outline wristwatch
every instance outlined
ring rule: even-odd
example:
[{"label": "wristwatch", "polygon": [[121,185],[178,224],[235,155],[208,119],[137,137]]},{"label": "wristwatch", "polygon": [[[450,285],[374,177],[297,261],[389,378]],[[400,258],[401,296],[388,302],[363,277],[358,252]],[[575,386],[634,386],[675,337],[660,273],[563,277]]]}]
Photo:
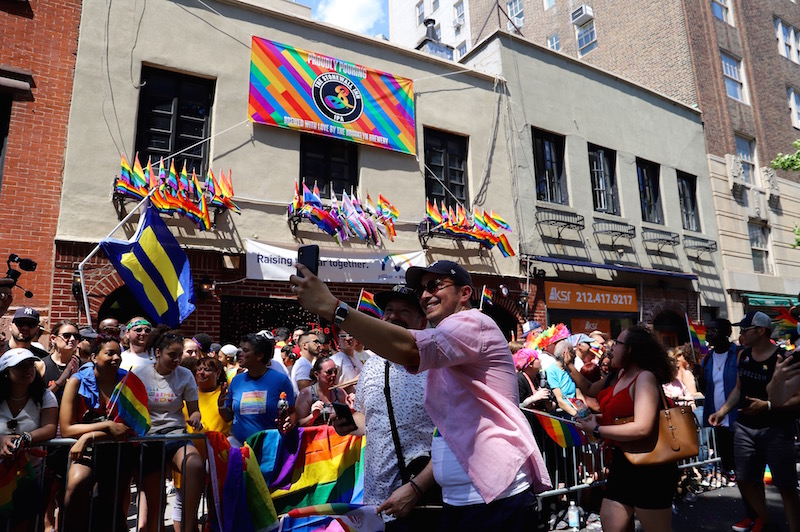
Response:
[{"label": "wristwatch", "polygon": [[31,444],[32,440],[32,438],[31,434],[27,432],[23,432],[21,436],[20,437],[25,448],[29,448]]},{"label": "wristwatch", "polygon": [[596,439],[602,439],[599,433],[599,425],[596,425],[592,432],[593,437]]},{"label": "wristwatch", "polygon": [[334,324],[339,327],[344,321],[347,317],[349,312],[349,308],[347,304],[341,301],[339,301],[336,309],[334,315]]}]

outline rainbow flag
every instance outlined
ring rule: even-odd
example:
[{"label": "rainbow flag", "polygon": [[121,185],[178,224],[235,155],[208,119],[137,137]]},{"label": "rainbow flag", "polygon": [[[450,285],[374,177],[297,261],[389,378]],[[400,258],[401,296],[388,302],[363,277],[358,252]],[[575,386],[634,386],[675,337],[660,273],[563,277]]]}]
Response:
[{"label": "rainbow flag", "polygon": [[332,217],[330,213],[307,202],[301,210],[301,213],[307,218],[313,222],[322,230],[326,233],[332,236],[336,235],[337,231],[341,224],[338,220]]},{"label": "rainbow flag", "polygon": [[171,159],[170,163],[170,167],[167,179],[167,185],[172,188],[173,191],[176,192],[179,190],[180,186],[177,178],[176,167],[175,169],[174,159]]},{"label": "rainbow flag", "polygon": [[255,452],[246,442],[242,448],[231,447],[228,456],[228,468],[223,491],[223,529],[247,532],[265,532],[279,528],[278,516],[265,480],[260,469]]},{"label": "rainbow flag", "polygon": [[117,414],[115,421],[120,421],[132,429],[137,435],[142,436],[146,435],[152,424],[148,407],[148,397],[146,388],[140,379],[130,371],[125,376],[115,387],[110,400],[111,406],[116,402]]},{"label": "rainbow flag", "polygon": [[772,308],[773,312],[775,312],[776,316],[772,321],[779,336],[785,337],[791,332],[797,330],[798,321],[792,316],[787,308]]},{"label": "rainbow flag", "polygon": [[[214,175],[212,170],[209,168],[208,174],[211,180],[211,187],[210,192],[212,197],[208,206],[218,208],[224,208],[225,206],[223,199],[222,193],[222,189],[217,179]],[[208,184],[208,176],[206,181]]]},{"label": "rainbow flag", "polygon": [[706,342],[706,327],[702,325],[689,322],[689,331],[690,333],[692,346],[702,355],[706,355],[708,352],[708,348]]},{"label": "rainbow flag", "polygon": [[36,482],[36,477],[32,465],[29,460],[28,456],[28,452],[21,452],[12,458],[0,462],[0,516],[5,517],[11,516],[14,510],[13,501],[13,495],[20,483],[29,482]]},{"label": "rainbow flag", "polygon": [[504,257],[515,256],[515,252],[508,241],[505,234],[501,234],[497,245],[501,253]]},{"label": "rainbow flag", "polygon": [[491,209],[489,216],[497,225],[503,229],[508,231],[512,231],[511,227],[501,216],[497,214]]},{"label": "rainbow flag", "polygon": [[179,190],[185,197],[190,191],[190,185],[187,170],[187,161],[184,159],[184,163],[179,175]]},{"label": "rainbow flag", "polygon": [[399,212],[395,206],[387,199],[381,194],[379,194],[378,207],[380,214],[385,217],[390,218],[393,220],[397,219],[399,216]]},{"label": "rainbow flag", "polygon": [[290,510],[287,515],[291,518],[299,518],[315,516],[333,516],[343,531],[350,532],[374,532],[384,530],[384,524],[382,518],[377,514],[375,506],[367,506],[358,504],[338,503],[326,503]]},{"label": "rainbow flag", "polygon": [[378,318],[382,318],[382,312],[375,302],[373,294],[367,291],[362,289],[357,308],[357,310],[364,312]]},{"label": "rainbow flag", "polygon": [[134,160],[134,165],[132,173],[132,182],[134,186],[141,190],[145,191],[145,196],[147,191],[148,182],[145,176],[144,171],[140,162],[138,158],[138,154],[136,154]]},{"label": "rainbow flag", "polygon": [[528,411],[533,412],[549,437],[555,441],[562,448],[585,445],[594,440],[581,431],[576,423],[553,416],[537,410],[522,409]]},{"label": "rainbow flag", "polygon": [[426,215],[434,224],[438,225],[443,223],[444,219],[442,215],[437,207],[435,201],[432,205],[426,198]]},{"label": "rainbow flag", "polygon": [[483,300],[488,303],[491,304],[493,303],[493,295],[492,290],[488,289],[485,285],[483,289],[482,296]]}]

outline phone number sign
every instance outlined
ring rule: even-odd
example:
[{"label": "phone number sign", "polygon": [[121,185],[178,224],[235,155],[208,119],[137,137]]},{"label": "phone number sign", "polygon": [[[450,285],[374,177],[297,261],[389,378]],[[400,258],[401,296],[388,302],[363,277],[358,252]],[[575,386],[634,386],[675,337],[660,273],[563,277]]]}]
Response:
[{"label": "phone number sign", "polygon": [[616,312],[638,312],[638,305],[635,288],[621,288],[593,285],[588,285],[554,282],[545,282],[545,294],[548,308],[557,309],[586,310],[598,310]]}]

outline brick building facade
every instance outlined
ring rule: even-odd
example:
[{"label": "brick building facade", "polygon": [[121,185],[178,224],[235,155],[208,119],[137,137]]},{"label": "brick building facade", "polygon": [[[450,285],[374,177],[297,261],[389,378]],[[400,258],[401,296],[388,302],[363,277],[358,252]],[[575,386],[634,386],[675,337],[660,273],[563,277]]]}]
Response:
[{"label": "brick building facade", "polygon": [[81,7],[81,0],[40,0],[33,3],[4,0],[0,2],[0,146],[0,226],[0,239],[3,243],[1,260],[5,260],[11,252],[39,263],[36,271],[23,273],[18,283],[34,293],[33,299],[25,299],[21,291],[15,290],[14,305],[29,304],[43,311],[44,321],[52,299],[52,275],[55,251],[54,242],[59,214],[67,130],[70,109]]}]

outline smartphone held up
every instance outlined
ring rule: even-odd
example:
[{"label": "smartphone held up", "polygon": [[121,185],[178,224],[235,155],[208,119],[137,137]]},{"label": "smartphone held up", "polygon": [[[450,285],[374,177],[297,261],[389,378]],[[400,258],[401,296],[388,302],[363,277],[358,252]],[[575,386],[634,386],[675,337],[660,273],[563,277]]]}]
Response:
[{"label": "smartphone held up", "polygon": [[[319,264],[319,258],[320,254],[318,245],[306,245],[300,247],[298,250],[298,254],[297,263],[305,266],[316,276],[318,276]],[[297,274],[301,277],[304,275],[298,270]]]}]

